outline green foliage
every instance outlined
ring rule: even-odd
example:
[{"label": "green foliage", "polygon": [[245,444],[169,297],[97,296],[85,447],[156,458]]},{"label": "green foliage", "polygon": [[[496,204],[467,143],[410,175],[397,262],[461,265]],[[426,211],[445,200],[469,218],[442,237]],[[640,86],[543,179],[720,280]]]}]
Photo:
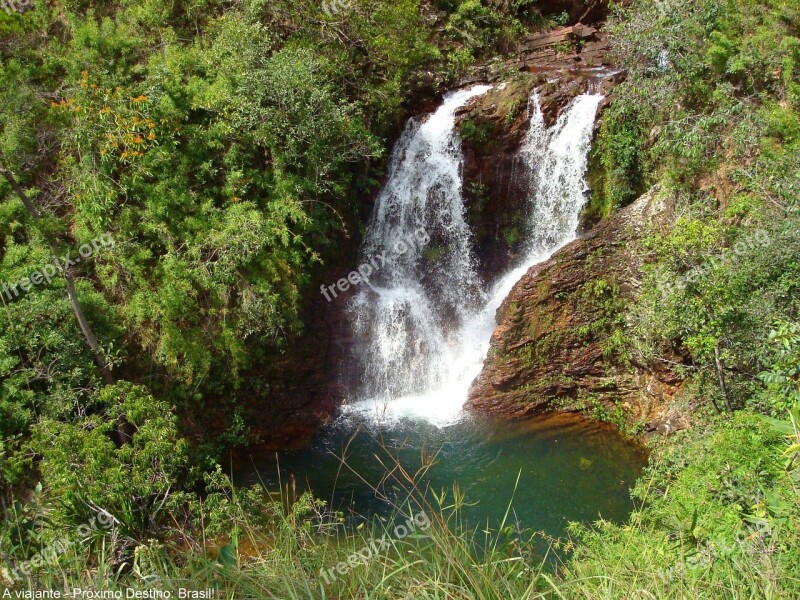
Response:
[{"label": "green foliage", "polygon": [[491,8],[485,5],[479,0],[461,0],[449,16],[446,28],[448,33],[467,42],[472,49],[480,51],[494,44],[497,40],[501,23],[499,15]]},{"label": "green foliage", "polygon": [[604,358],[608,360],[615,359],[625,362],[629,357],[628,351],[629,343],[626,331],[625,309],[626,303],[620,295],[619,285],[598,278],[589,282],[580,290],[578,301],[581,305],[585,306],[584,311],[593,311],[596,316],[592,321],[581,326],[578,330],[579,337],[588,339],[597,338],[602,339],[602,350]]},{"label": "green foliage", "polygon": [[782,414],[794,407],[800,405],[800,327],[797,323],[779,322],[775,330],[771,331],[769,337],[771,343],[777,347],[777,357],[770,370],[760,374],[760,378],[766,384],[771,403],[777,413]]},{"label": "green foliage", "polygon": [[[0,279],[13,283],[49,260],[48,239],[67,252],[104,234],[113,234],[117,246],[77,268],[79,298],[104,348],[131,380],[146,380],[153,390],[169,389],[168,401],[186,408],[202,396],[225,395],[235,404],[243,373],[268,354],[280,352],[300,329],[301,295],[313,272],[339,238],[343,214],[353,213],[350,195],[357,173],[385,155],[383,135],[396,126],[406,95],[440,56],[417,0],[356,2],[346,20],[334,24],[314,2],[247,2],[232,9],[213,0],[172,4],[151,0],[144,3],[71,2],[56,7],[38,3],[36,10],[1,20],[0,160],[13,171],[45,216],[32,224],[7,182],[0,177],[0,236],[5,244],[0,258]],[[0,339],[4,452],[8,455],[39,417],[66,420],[98,390],[90,354],[82,346],[61,281],[54,281],[6,307]]]},{"label": "green foliage", "polygon": [[[82,339],[62,286],[61,289],[36,290],[18,301],[4,306],[0,329],[0,380],[0,437],[4,438],[6,452],[18,449],[20,443],[41,416],[59,419],[70,418],[77,406],[85,405],[99,385],[99,377],[94,368],[89,350]],[[16,481],[20,475],[18,460],[9,455],[7,466],[17,465],[12,472],[2,473],[10,481]]]},{"label": "green foliage", "polygon": [[639,106],[633,102],[620,101],[612,104],[604,114],[597,140],[592,150],[592,165],[599,165],[599,172],[594,172],[593,191],[593,201],[607,206],[596,211],[601,216],[607,216],[612,208],[617,208],[627,205],[642,193],[645,187],[646,151],[647,138]]},{"label": "green foliage", "polygon": [[[76,189],[76,220],[94,234],[116,221],[118,239],[137,239],[138,244],[122,246],[101,277],[111,292],[124,300],[126,325],[134,330],[144,350],[152,352],[174,377],[188,384],[206,379],[215,366],[227,368],[234,375],[246,365],[248,339],[280,343],[288,332],[297,331],[298,287],[306,281],[309,267],[318,259],[301,235],[317,236],[335,222],[312,202],[328,194],[341,196],[344,182],[349,182],[348,163],[376,155],[376,146],[355,106],[334,91],[332,65],[308,48],[290,45],[272,54],[272,43],[261,26],[234,15],[214,24],[210,48],[170,46],[152,58],[148,70],[153,77],[135,90],[116,86],[100,71],[84,70],[72,93],[55,108],[69,113],[68,145],[62,160]],[[258,156],[268,156],[272,167],[265,171]],[[182,80],[187,69],[194,74],[189,83]]]},{"label": "green foliage", "polygon": [[487,144],[492,139],[493,127],[491,122],[478,122],[473,118],[468,118],[463,120],[459,124],[459,132],[462,138],[470,141],[476,144],[483,145]]},{"label": "green foliage", "polygon": [[575,553],[561,576],[560,591],[566,595],[599,598],[630,597],[640,589],[657,598],[686,597],[728,598],[735,597],[792,597],[800,591],[796,568],[800,554],[796,473],[785,472],[781,459],[782,440],[752,415],[741,413],[728,422],[718,422],[685,434],[667,444],[652,460],[648,473],[637,485],[635,495],[645,503],[624,527],[601,521],[594,528],[574,527],[580,542],[574,546]]},{"label": "green foliage", "polygon": [[716,403],[727,395],[735,406],[761,404],[756,375],[771,363],[765,343],[769,324],[781,319],[797,319],[798,246],[790,231],[797,227],[798,164],[796,120],[800,106],[792,100],[798,79],[796,60],[798,12],[783,5],[752,0],[746,2],[640,3],[634,8],[617,8],[609,27],[614,34],[617,50],[631,68],[627,81],[616,89],[613,106],[605,114],[593,162],[596,166],[593,182],[602,199],[594,201],[601,213],[626,202],[652,186],[655,200],[667,204],[673,221],[660,225],[644,246],[649,271],[639,303],[633,310],[636,353],[643,360],[660,360],[676,353],[690,357],[684,374],[692,374],[702,394]]},{"label": "green foliage", "polygon": [[448,38],[459,45],[448,54],[448,61],[456,69],[465,67],[472,63],[476,57],[486,56],[492,50],[506,51],[509,47],[513,47],[517,38],[530,28],[545,31],[555,27],[566,14],[554,19],[543,16],[536,0],[514,0],[499,2],[487,2],[480,0],[440,0],[436,3],[447,12],[447,16],[444,31]]},{"label": "green foliage", "polygon": [[515,248],[521,239],[521,235],[519,227],[517,225],[513,225],[506,228],[503,234],[504,239],[509,248]]},{"label": "green foliage", "polygon": [[87,507],[98,507],[110,514],[121,524],[126,534],[135,538],[145,539],[159,532],[186,499],[179,491],[188,476],[188,445],[178,436],[175,417],[169,404],[154,399],[145,388],[124,382],[102,389],[91,413],[68,423],[45,419],[37,424],[30,448],[41,456],[39,470],[50,491],[50,496],[60,505],[59,514],[52,518],[78,526],[88,520]]},{"label": "green foliage", "polygon": [[[630,67],[629,78],[615,93],[614,106],[605,114],[599,142],[605,175],[604,194],[614,203],[626,203],[661,175],[666,175],[670,185],[692,190],[698,177],[716,168],[720,157],[738,153],[725,148],[728,134],[736,124],[750,118],[759,103],[772,104],[794,96],[798,75],[796,67],[797,40],[792,28],[797,19],[797,12],[770,2],[658,2],[651,0],[626,9],[617,4],[616,16],[609,25],[621,60]],[[750,122],[750,139],[740,147],[752,146],[759,139]],[[797,109],[797,103],[787,105],[790,112]]]}]

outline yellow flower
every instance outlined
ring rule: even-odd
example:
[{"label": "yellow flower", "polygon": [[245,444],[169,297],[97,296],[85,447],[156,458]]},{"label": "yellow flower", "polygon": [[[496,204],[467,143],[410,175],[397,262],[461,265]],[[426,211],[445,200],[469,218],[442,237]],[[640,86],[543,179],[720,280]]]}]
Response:
[{"label": "yellow flower", "polygon": [[152,132],[148,134],[147,139],[151,141],[155,140],[156,138],[156,134]]}]

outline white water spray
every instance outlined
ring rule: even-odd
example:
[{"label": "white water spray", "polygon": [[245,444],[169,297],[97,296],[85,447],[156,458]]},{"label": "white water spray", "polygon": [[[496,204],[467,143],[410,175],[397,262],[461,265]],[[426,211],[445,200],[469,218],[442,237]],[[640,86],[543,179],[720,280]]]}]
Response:
[{"label": "white water spray", "polygon": [[452,322],[460,324],[480,301],[480,287],[473,263],[470,234],[464,215],[461,171],[463,159],[460,140],[455,131],[455,112],[471,99],[488,91],[491,86],[477,86],[470,89],[448,94],[442,106],[425,121],[410,120],[392,154],[388,180],[378,197],[363,250],[365,260],[375,259],[381,266],[351,303],[350,310],[355,332],[362,342],[360,356],[362,385],[357,395],[385,403],[413,392],[422,392],[435,387],[441,382],[453,347]]},{"label": "white water spray", "polygon": [[[455,128],[455,112],[471,98],[489,91],[486,85],[448,95],[443,106],[422,125],[412,119],[394,150],[389,179],[378,199],[363,255],[385,254],[386,265],[350,305],[355,329],[363,344],[360,353],[364,381],[359,400],[345,409],[381,420],[415,417],[443,426],[459,420],[472,381],[479,375],[496,325],[495,313],[513,287],[531,266],[542,262],[574,238],[587,191],[585,176],[594,120],[602,96],[590,93],[576,98],[551,129],[546,126],[537,93],[532,94],[530,105],[531,123],[519,154],[529,187],[529,215],[525,258],[486,294],[479,290],[470,249],[470,234],[464,218],[461,174],[462,154]],[[422,226],[432,239],[402,254],[392,253],[397,241],[407,239]]]}]

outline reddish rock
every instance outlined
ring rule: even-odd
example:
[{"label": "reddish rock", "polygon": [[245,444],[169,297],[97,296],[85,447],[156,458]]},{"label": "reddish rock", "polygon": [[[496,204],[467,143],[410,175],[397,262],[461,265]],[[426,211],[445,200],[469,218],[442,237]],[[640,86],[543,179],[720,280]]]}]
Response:
[{"label": "reddish rock", "polygon": [[528,192],[523,167],[517,159],[520,146],[529,126],[529,99],[533,89],[537,89],[546,121],[550,126],[575,97],[590,90],[608,92],[620,78],[613,70],[577,68],[563,69],[547,67],[534,62],[524,62],[524,69],[497,83],[496,88],[479,98],[458,116],[458,124],[463,139],[464,167],[463,171],[465,203],[480,274],[488,283],[500,272],[505,271],[516,258],[522,238],[521,216],[526,210]]},{"label": "reddish rock", "polygon": [[498,323],[482,373],[472,385],[467,405],[473,411],[516,417],[523,417],[558,410],[577,410],[602,406],[609,410],[621,405],[630,422],[649,424],[649,430],[682,428],[680,420],[669,416],[669,402],[681,385],[680,377],[662,365],[639,365],[618,355],[614,339],[626,333],[625,308],[635,296],[641,279],[642,261],[637,242],[646,224],[657,221],[664,215],[664,207],[652,191],[558,252],[548,261],[532,268],[515,287],[498,311]]}]

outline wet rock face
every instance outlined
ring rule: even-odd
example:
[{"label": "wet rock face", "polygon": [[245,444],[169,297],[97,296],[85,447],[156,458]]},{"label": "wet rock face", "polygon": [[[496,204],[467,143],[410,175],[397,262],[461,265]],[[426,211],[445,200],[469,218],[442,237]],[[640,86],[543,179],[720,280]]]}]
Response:
[{"label": "wet rock face", "polygon": [[527,189],[523,171],[518,164],[517,155],[528,126],[528,99],[535,82],[534,77],[524,77],[508,83],[504,89],[491,91],[458,118],[464,157],[463,180],[463,194],[473,241],[473,255],[478,259],[478,271],[484,282],[489,282],[509,267],[521,240],[521,229],[527,202]]},{"label": "wet rock face", "polygon": [[458,125],[464,154],[464,198],[474,245],[473,252],[478,259],[478,271],[485,282],[490,282],[515,262],[524,242],[524,225],[529,207],[528,188],[524,166],[518,160],[520,145],[530,125],[529,101],[533,88],[537,90],[546,122],[550,127],[575,97],[590,91],[609,91],[619,78],[613,69],[542,69],[536,72],[520,72],[497,84],[495,89],[484,95],[459,115]]},{"label": "wet rock face", "polygon": [[665,211],[653,193],[643,197],[565,248],[548,261],[532,268],[515,287],[498,312],[498,324],[483,371],[471,388],[467,405],[470,410],[513,417],[523,417],[556,410],[604,409],[609,412],[622,408],[629,422],[648,424],[647,429],[660,431],[665,422],[672,431],[682,426],[668,412],[668,403],[681,385],[680,377],[663,366],[630,364],[620,353],[623,346],[617,342],[626,334],[625,307],[634,298],[641,276],[641,263],[637,242],[646,224],[658,218]]},{"label": "wet rock face", "polygon": [[533,88],[538,91],[546,122],[550,127],[575,97],[586,92],[602,92],[608,97],[612,89],[625,75],[611,64],[609,40],[602,30],[602,21],[607,13],[608,1],[547,1],[540,8],[545,15],[569,13],[571,25],[543,33],[532,33],[521,40],[513,52],[477,67],[458,83],[460,88],[477,83],[494,83],[496,88],[480,98],[459,116],[459,129],[463,140],[464,162],[464,195],[480,275],[487,284],[516,260],[522,238],[522,225],[528,192],[517,158],[520,143],[529,125],[528,102]]}]

